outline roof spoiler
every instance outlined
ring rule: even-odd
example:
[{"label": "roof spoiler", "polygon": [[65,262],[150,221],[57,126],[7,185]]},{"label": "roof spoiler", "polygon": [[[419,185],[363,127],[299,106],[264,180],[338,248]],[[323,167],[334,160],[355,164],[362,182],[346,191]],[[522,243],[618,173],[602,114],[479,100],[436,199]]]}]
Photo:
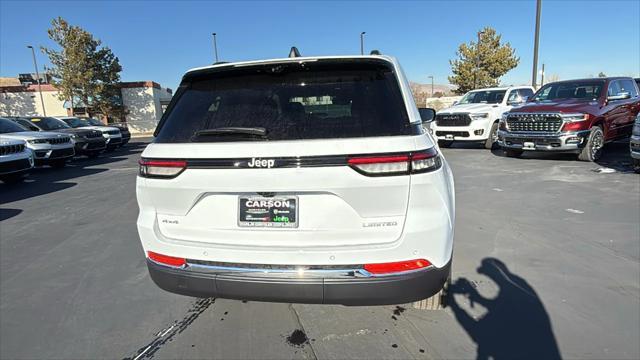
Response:
[{"label": "roof spoiler", "polygon": [[382,55],[382,53],[378,50],[375,49],[371,51],[370,54],[371,55]]}]

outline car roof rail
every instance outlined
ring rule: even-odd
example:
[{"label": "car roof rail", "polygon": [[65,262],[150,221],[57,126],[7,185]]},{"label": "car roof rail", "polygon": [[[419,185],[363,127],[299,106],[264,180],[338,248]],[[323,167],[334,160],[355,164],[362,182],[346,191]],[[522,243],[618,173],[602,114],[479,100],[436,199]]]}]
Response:
[{"label": "car roof rail", "polygon": [[382,54],[379,50],[375,49],[371,51],[370,54],[371,55],[382,55]]},{"label": "car roof rail", "polygon": [[301,57],[301,55],[298,49],[294,46],[292,47],[291,48],[288,57],[291,58]]}]

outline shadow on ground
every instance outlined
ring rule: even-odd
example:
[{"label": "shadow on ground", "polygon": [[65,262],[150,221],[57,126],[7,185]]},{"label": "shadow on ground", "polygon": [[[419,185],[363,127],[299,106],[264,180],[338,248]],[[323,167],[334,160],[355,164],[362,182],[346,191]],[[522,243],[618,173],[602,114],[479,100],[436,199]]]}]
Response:
[{"label": "shadow on ground", "polygon": [[[504,263],[494,258],[485,258],[477,270],[478,274],[482,274],[492,280],[498,288],[498,294],[493,298],[485,297],[478,292],[471,281],[465,278],[458,278],[450,287],[449,305],[457,320],[477,345],[477,359],[544,359],[548,360],[561,358],[549,317],[539,297],[526,280],[510,271]],[[471,314],[477,311],[477,305],[487,310],[482,316],[475,316]],[[468,306],[466,310],[463,306]]]},{"label": "shadow on ground", "polygon": [[[99,157],[91,159],[84,157],[74,158],[66,167],[61,169],[46,167],[34,168],[27,179],[24,183],[8,184],[0,184],[0,204],[4,204],[22,200],[67,189],[78,184],[69,180],[76,179],[108,171],[108,167],[96,167],[127,160],[129,155],[141,152],[146,146],[148,142],[132,142],[114,151],[102,153]],[[0,218],[16,216],[3,210]]]}]

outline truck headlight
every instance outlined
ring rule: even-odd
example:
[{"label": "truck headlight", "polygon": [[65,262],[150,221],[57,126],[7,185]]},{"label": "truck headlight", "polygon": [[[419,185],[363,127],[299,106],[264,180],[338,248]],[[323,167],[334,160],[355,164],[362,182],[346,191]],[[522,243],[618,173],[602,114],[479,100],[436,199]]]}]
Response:
[{"label": "truck headlight", "polygon": [[561,114],[561,118],[566,121],[572,122],[589,120],[587,119],[589,118],[588,114],[580,113],[572,113],[568,114]]},{"label": "truck headlight", "polygon": [[473,120],[482,120],[487,119],[489,114],[487,113],[476,113],[474,114],[470,114],[470,116],[472,119]]}]

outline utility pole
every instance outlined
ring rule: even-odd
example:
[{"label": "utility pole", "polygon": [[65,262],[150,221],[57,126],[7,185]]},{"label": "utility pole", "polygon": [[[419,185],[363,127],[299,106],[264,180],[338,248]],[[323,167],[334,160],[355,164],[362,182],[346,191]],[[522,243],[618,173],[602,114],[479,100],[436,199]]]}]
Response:
[{"label": "utility pole", "polygon": [[433,76],[429,76],[427,77],[431,79],[431,97],[434,97],[434,78]]},{"label": "utility pole", "polygon": [[365,36],[366,32],[361,32],[360,35],[360,47],[361,55],[364,55],[364,34]]},{"label": "utility pole", "polygon": [[544,84],[545,67],[545,64],[543,63],[542,62],[541,78],[541,82],[540,86],[542,87]]},{"label": "utility pole", "polygon": [[35,55],[35,52],[33,46],[28,45],[27,48],[30,48],[32,52],[33,61],[35,70],[36,71],[37,81],[38,90],[41,101],[41,103],[43,111],[43,115],[46,116],[46,111],[42,93],[41,88],[41,83]]},{"label": "utility pole", "polygon": [[536,89],[537,70],[538,52],[539,40],[540,22],[541,10],[542,0],[537,0],[536,7],[536,24],[535,29],[534,52],[533,60],[532,81],[532,86]]},{"label": "utility pole", "polygon": [[215,61],[217,64],[218,60],[217,42],[216,39],[217,33],[213,32],[215,33],[212,33],[213,39],[213,45],[214,49]]}]

